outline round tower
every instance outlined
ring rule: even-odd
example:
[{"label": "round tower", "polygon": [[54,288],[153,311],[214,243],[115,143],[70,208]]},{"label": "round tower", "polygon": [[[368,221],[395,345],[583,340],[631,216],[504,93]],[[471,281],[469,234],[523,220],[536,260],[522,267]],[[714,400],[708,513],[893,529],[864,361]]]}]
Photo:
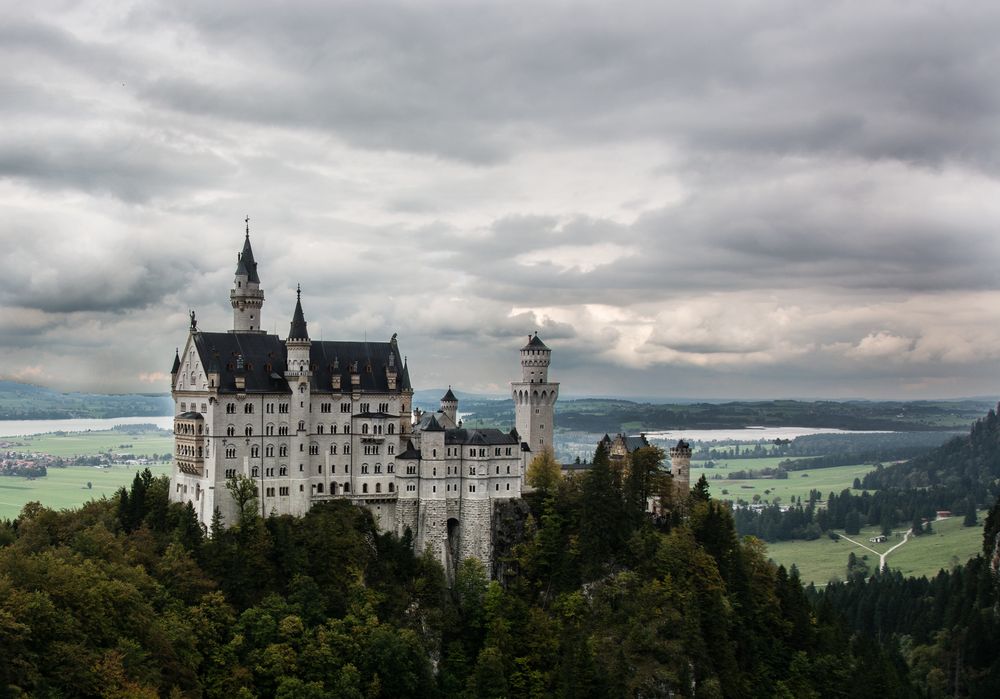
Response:
[{"label": "round tower", "polygon": [[534,455],[546,448],[553,448],[554,406],[558,397],[559,383],[548,381],[548,370],[551,359],[551,351],[536,334],[529,336],[527,343],[520,351],[522,373],[521,382],[512,382],[511,386],[515,409],[515,425],[521,440]]},{"label": "round tower", "polygon": [[670,448],[669,453],[671,464],[671,473],[673,477],[674,486],[678,496],[682,498],[687,496],[690,491],[690,476],[689,474],[692,451],[688,443],[680,439],[675,447]]},{"label": "round tower", "polygon": [[246,222],[246,236],[242,252],[238,254],[236,272],[230,298],[234,314],[233,329],[229,332],[238,333],[265,333],[261,328],[261,314],[264,296],[257,271],[257,264],[254,258],[249,238],[248,216]]},{"label": "round tower", "polygon": [[310,477],[313,467],[308,450],[310,433],[312,428],[310,419],[311,379],[312,375],[310,357],[311,345],[301,304],[301,291],[300,286],[297,290],[297,300],[288,336],[285,342],[287,359],[285,377],[291,390],[289,418],[290,424],[289,450],[291,455],[289,465],[290,513],[299,516],[305,514],[311,505],[311,490]]}]

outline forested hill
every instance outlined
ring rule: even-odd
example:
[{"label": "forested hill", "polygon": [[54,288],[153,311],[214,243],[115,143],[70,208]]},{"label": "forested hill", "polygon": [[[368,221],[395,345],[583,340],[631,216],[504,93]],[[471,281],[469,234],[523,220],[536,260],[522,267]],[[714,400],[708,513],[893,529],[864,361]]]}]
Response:
[{"label": "forested hill", "polygon": [[645,493],[665,485],[656,464],[661,455],[651,450],[624,481],[611,469],[606,451],[595,455],[593,468],[580,478],[565,480],[505,509],[499,581],[473,558],[461,563],[449,588],[442,567],[429,555],[414,556],[409,538],[379,533],[371,514],[344,501],[317,504],[304,518],[261,516],[251,500],[233,527],[204,536],[191,507],[168,502],[168,481],[138,474],[130,490],[75,511],[53,511],[31,503],[14,523],[0,522],[0,696],[60,696],[255,698],[548,697],[906,697],[915,696],[904,669],[875,643],[855,640],[830,610],[811,609],[796,573],[769,563],[759,542],[736,538],[729,508],[710,499],[706,487],[675,507],[673,517],[654,522],[644,515]]},{"label": "forested hill", "polygon": [[64,419],[69,418],[109,418],[135,416],[159,416],[172,414],[173,404],[169,394],[122,394],[118,395],[75,393],[62,393],[46,388],[28,384],[0,380],[0,420]]},{"label": "forested hill", "polygon": [[902,463],[877,469],[865,477],[862,483],[863,488],[875,490],[924,488],[931,486],[940,486],[946,489],[965,492],[969,494],[985,492],[987,497],[976,498],[981,501],[995,499],[1000,493],[997,483],[1000,478],[1000,418],[995,410],[990,410],[985,416],[974,423],[968,435],[955,438],[926,454]]},{"label": "forested hill", "polygon": [[[944,401],[802,401],[795,400],[739,401],[720,403],[643,403],[620,399],[561,399],[556,404],[556,423],[559,429],[587,432],[631,432],[678,429],[725,429],[752,426],[789,426],[892,431],[964,430],[991,407],[991,402],[976,400]],[[509,400],[498,400],[460,394],[459,408],[470,425],[504,425],[513,423],[513,403]],[[429,392],[421,392],[422,398],[414,402],[423,409],[436,410],[439,402],[428,398]]]}]

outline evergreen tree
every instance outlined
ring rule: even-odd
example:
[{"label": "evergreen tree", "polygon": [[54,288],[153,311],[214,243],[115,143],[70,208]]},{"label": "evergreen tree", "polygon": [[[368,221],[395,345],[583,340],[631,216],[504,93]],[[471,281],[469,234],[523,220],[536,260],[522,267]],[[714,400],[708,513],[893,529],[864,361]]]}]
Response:
[{"label": "evergreen tree", "polygon": [[591,577],[596,575],[620,547],[623,539],[624,511],[621,492],[616,486],[606,445],[601,441],[596,449],[591,469],[586,473],[583,479],[580,527],[580,552],[586,574]]}]

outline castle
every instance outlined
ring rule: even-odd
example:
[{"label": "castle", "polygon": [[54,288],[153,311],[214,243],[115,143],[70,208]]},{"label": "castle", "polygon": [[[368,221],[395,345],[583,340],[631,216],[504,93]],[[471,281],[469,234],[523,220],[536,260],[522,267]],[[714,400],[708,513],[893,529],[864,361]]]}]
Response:
[{"label": "castle", "polygon": [[261,514],[304,515],[315,503],[340,498],[370,509],[382,530],[403,534],[409,528],[417,551],[429,548],[448,570],[467,556],[490,562],[493,512],[496,502],[520,497],[527,465],[535,453],[552,446],[554,411],[560,385],[547,380],[552,351],[534,334],[520,351],[521,379],[511,384],[515,408],[515,429],[466,429],[459,418],[457,398],[449,387],[436,414],[415,412],[407,359],[401,355],[395,334],[388,342],[317,341],[310,339],[299,290],[285,340],[262,330],[264,296],[247,229],[230,294],[234,327],[226,332],[200,331],[194,313],[183,351],[175,355],[171,375],[174,404],[175,465],[170,488],[171,500],[191,504],[201,522],[208,525],[217,509],[225,525],[235,523],[238,509],[226,486],[227,480],[241,474],[256,483]]}]

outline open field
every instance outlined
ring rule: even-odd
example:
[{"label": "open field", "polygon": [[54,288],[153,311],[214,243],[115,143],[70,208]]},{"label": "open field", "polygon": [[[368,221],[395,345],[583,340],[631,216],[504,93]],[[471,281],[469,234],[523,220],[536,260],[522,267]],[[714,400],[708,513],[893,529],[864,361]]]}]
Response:
[{"label": "open field", "polygon": [[845,488],[851,488],[854,478],[862,476],[874,469],[869,465],[853,465],[789,472],[787,479],[713,480],[714,475],[727,475],[729,471],[763,467],[763,465],[751,465],[757,462],[771,462],[772,458],[740,460],[741,466],[734,469],[712,469],[696,468],[694,462],[691,469],[691,480],[693,484],[703,473],[707,477],[712,496],[719,499],[752,501],[754,495],[759,495],[762,501],[774,502],[775,497],[780,497],[782,503],[788,503],[792,496],[807,498],[811,489],[817,489],[822,493],[824,501],[830,491],[838,493]]},{"label": "open field", "polygon": [[[137,471],[145,467],[117,465],[103,469],[85,466],[49,469],[47,477],[31,480],[19,477],[0,477],[0,518],[12,518],[18,515],[25,503],[38,500],[42,505],[54,509],[75,508],[90,500],[112,495],[120,487],[130,485]],[[171,469],[169,465],[149,466],[154,476],[170,475]],[[85,488],[88,481],[92,483],[92,489]]]},{"label": "open field", "polygon": [[[799,458],[809,458],[804,457],[774,456],[774,457],[742,458],[737,459],[729,458],[723,458],[713,459],[715,466],[715,470],[759,470],[765,468],[776,468],[783,461]],[[695,468],[703,468],[706,462],[692,460],[692,470]],[[706,469],[710,471],[714,469]]]},{"label": "open field", "polygon": [[[885,558],[890,569],[897,569],[907,576],[934,576],[940,568],[948,568],[964,562],[978,553],[982,545],[982,523],[986,514],[985,510],[979,515],[980,526],[967,528],[962,526],[962,516],[933,523],[934,533],[912,538]],[[798,567],[804,583],[824,584],[834,578],[845,579],[848,556],[852,550],[859,559],[867,556],[866,562],[872,572],[879,566],[877,555],[842,538],[835,541],[824,535],[815,541],[791,541],[768,544],[768,555],[776,562],[789,567],[794,563]],[[868,538],[879,533],[878,527],[867,527],[851,538],[881,554],[902,540],[902,529],[883,544],[871,544]]]},{"label": "open field", "polygon": [[979,514],[980,527],[962,527],[962,517],[953,517],[933,524],[934,534],[913,538],[886,558],[889,567],[900,570],[905,576],[935,575],[940,568],[950,568],[969,559],[982,549],[983,541],[983,523],[988,512],[982,510]]},{"label": "open field", "polygon": [[9,438],[16,446],[11,448],[18,451],[43,453],[59,457],[87,456],[110,452],[116,453],[127,452],[138,456],[156,454],[171,454],[173,449],[173,436],[165,431],[128,432],[115,430],[102,431],[46,434],[25,437]]}]

